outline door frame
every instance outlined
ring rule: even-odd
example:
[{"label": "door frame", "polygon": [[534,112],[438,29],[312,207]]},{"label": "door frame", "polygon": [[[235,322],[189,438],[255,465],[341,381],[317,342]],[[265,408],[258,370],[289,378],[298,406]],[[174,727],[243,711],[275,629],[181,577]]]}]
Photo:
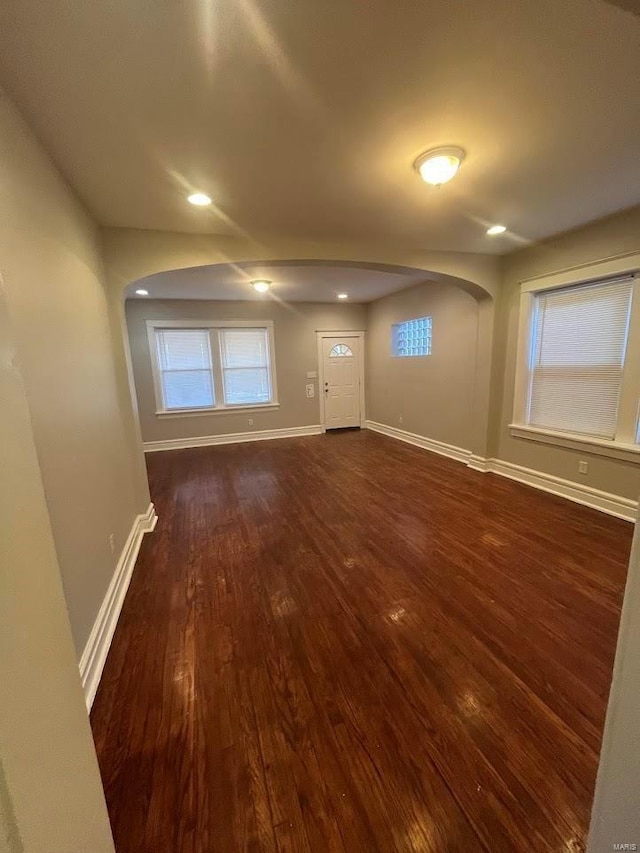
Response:
[{"label": "door frame", "polygon": [[326,431],[324,383],[324,372],[323,339],[342,337],[347,338],[357,338],[359,342],[359,392],[360,414],[360,427],[364,427],[366,419],[365,414],[365,371],[364,367],[365,355],[365,330],[316,330],[318,358],[318,389],[320,413],[320,423],[322,430]]}]

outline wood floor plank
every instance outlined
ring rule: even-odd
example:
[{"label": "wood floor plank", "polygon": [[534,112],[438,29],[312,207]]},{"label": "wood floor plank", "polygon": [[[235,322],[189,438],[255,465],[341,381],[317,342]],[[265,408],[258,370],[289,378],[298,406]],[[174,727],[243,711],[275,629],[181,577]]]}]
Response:
[{"label": "wood floor plank", "polygon": [[278,441],[152,454],[148,460],[150,486],[160,519],[155,533],[144,540],[92,713],[92,724],[118,853],[362,853],[546,853],[584,849],[632,532],[632,525],[366,431]]}]

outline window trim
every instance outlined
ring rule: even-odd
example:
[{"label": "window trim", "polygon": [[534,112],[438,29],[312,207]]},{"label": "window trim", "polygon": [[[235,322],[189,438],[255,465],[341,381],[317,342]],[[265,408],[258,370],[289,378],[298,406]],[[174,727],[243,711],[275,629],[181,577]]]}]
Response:
[{"label": "window trim", "polygon": [[[147,335],[155,398],[155,416],[161,418],[168,418],[225,414],[241,411],[273,409],[279,408],[275,353],[274,328],[274,320],[237,320],[233,319],[217,320],[194,320],[152,319],[146,321]],[[210,335],[211,365],[216,405],[211,407],[176,409],[165,409],[157,354],[156,329],[207,329]],[[272,399],[264,403],[238,404],[224,404],[223,381],[218,330],[228,328],[258,328],[267,330]],[[216,359],[214,352],[218,354]]]},{"label": "window trim", "polygon": [[[640,370],[635,378],[627,369],[627,364],[640,364],[640,253],[627,253],[596,262],[565,269],[543,276],[521,280],[515,382],[512,421],[509,425],[510,436],[623,460],[640,464],[640,445],[634,442],[639,416]],[[628,275],[634,277],[632,306],[629,328],[634,330],[628,340],[618,418],[620,438],[609,440],[530,425],[526,422],[528,402],[531,335],[536,303],[534,298],[541,293]]]},{"label": "window trim", "polygon": [[640,445],[630,444],[619,441],[612,441],[595,437],[531,426],[513,423],[509,425],[510,434],[514,437],[562,447],[637,463],[640,463]]}]

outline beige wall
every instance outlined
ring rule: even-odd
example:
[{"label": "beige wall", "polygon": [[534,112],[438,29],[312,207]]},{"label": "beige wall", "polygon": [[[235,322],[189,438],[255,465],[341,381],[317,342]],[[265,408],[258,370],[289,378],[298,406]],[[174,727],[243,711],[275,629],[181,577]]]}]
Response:
[{"label": "beige wall", "polygon": [[[504,258],[504,280],[496,324],[494,371],[494,401],[492,431],[494,455],[503,460],[635,500],[640,492],[640,465],[608,459],[604,457],[552,446],[510,436],[508,426],[512,419],[521,280],[604,259],[615,255],[640,251],[640,207],[605,219]],[[590,472],[586,475],[578,475],[578,460],[588,458]]]},{"label": "beige wall", "polygon": [[[247,238],[215,235],[203,235],[118,228],[103,228],[102,237],[108,285],[113,305],[118,307],[125,287],[140,279],[159,272],[215,264],[269,261],[329,262],[381,269],[406,268],[423,271],[425,277],[452,284],[469,293],[479,300],[478,343],[473,416],[474,434],[469,448],[479,457],[488,456],[488,422],[493,350],[494,299],[500,288],[500,258],[494,255],[454,252],[438,252],[376,241],[365,243],[320,243],[290,239],[275,239],[258,243]],[[127,421],[127,436],[135,460],[141,442],[137,417]],[[120,377],[126,377],[126,364],[123,349],[117,344],[117,370]]]},{"label": "beige wall", "polygon": [[102,228],[102,239],[109,287],[119,295],[133,282],[159,272],[216,264],[277,261],[326,262],[383,269],[401,267],[425,271],[425,279],[431,272],[436,277],[451,279],[478,298],[498,293],[500,283],[500,258],[494,255],[459,252],[432,251],[372,240],[366,243],[333,243],[274,238],[259,242],[243,237],[208,234],[194,234],[122,228]]},{"label": "beige wall", "polygon": [[[25,380],[44,487],[78,656],[82,652],[135,515],[147,509],[134,500],[131,471],[132,463],[124,438],[121,407],[116,394],[110,326],[101,272],[96,230],[6,97],[0,95],[0,265]],[[112,554],[108,538],[113,532],[116,547]]]},{"label": "beige wall", "polygon": [[5,289],[0,278],[0,733],[0,849],[5,853],[114,853],[110,830],[78,669],[35,444],[25,385],[20,370],[20,353],[16,351],[15,333],[8,316]]},{"label": "beige wall", "polygon": [[[465,292],[451,285],[429,282],[383,298],[368,305],[367,376],[367,416],[371,420],[465,449],[471,449],[473,440],[473,403],[476,362],[478,303]],[[424,358],[395,358],[391,356],[391,327],[395,322],[431,315],[433,319],[432,355]]]},{"label": "beige wall", "polygon": [[[152,441],[312,425],[320,423],[317,381],[305,378],[307,371],[318,371],[316,330],[359,330],[365,328],[365,306],[354,304],[279,303],[271,300],[247,302],[179,300],[127,300],[126,311],[132,362],[143,440]],[[146,323],[147,319],[235,319],[274,320],[274,328],[279,408],[274,410],[204,414],[165,418],[157,417]],[[313,381],[316,385],[316,396],[312,399],[306,398],[305,385]],[[251,427],[248,423],[249,417],[255,421]]]}]

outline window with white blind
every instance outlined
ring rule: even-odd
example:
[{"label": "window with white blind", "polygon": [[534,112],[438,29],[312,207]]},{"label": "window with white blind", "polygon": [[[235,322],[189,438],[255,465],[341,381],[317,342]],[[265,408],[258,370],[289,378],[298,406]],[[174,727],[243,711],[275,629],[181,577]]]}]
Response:
[{"label": "window with white blind", "polygon": [[582,285],[536,295],[532,339],[528,424],[609,439],[615,439],[623,377],[632,292],[632,279],[590,285]]},{"label": "window with white blind", "polygon": [[273,324],[270,320],[260,323],[236,321],[222,321],[215,323],[197,323],[193,321],[147,321],[156,395],[156,413],[160,415],[235,409],[249,407],[277,405],[274,363]]},{"label": "window with white blind", "polygon": [[215,405],[214,386],[209,332],[205,329],[156,329],[156,339],[158,372],[162,394],[163,408],[168,410],[211,407]]},{"label": "window with white blind", "polygon": [[268,403],[271,399],[271,388],[269,362],[269,345],[267,328],[237,328],[235,329],[223,329],[219,331],[222,363],[224,398],[226,405],[246,405]]},{"label": "window with white blind", "polygon": [[572,446],[569,442],[584,443],[631,453],[638,452],[640,387],[640,296],[637,292],[638,280],[633,274],[571,284],[559,284],[540,290],[524,286],[521,306],[520,347],[514,415],[511,431],[516,436]]}]

